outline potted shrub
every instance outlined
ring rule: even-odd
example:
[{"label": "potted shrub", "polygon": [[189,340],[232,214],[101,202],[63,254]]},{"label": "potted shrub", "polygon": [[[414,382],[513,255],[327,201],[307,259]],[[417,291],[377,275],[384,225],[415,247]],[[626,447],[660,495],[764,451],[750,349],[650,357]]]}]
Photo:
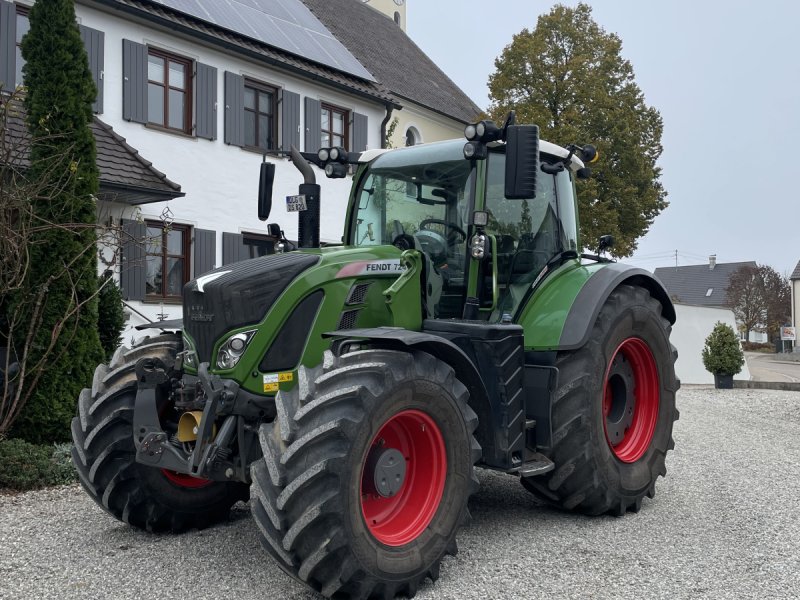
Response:
[{"label": "potted shrub", "polygon": [[705,341],[705,345],[702,351],[702,360],[706,370],[714,374],[715,388],[728,389],[733,388],[733,376],[739,373],[744,362],[744,356],[738,339],[733,329],[728,325],[718,322]]}]

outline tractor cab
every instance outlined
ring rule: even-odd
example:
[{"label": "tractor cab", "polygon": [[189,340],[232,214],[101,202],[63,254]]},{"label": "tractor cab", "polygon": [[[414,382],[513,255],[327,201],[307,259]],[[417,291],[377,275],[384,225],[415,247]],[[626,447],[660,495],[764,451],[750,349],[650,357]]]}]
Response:
[{"label": "tractor cab", "polygon": [[[426,291],[434,311],[428,318],[473,318],[496,322],[516,315],[529,291],[562,260],[577,257],[579,243],[573,173],[584,166],[566,150],[545,142],[538,143],[541,165],[533,187],[523,198],[508,189],[508,161],[518,161],[518,151],[513,148],[511,157],[506,157],[509,145],[496,142],[486,145],[484,160],[465,159],[463,139],[387,151],[370,160],[357,174],[345,236],[346,244],[358,247],[388,245],[421,251],[425,257]],[[468,310],[476,306],[478,313],[470,315]],[[564,168],[565,159],[571,168]]]}]

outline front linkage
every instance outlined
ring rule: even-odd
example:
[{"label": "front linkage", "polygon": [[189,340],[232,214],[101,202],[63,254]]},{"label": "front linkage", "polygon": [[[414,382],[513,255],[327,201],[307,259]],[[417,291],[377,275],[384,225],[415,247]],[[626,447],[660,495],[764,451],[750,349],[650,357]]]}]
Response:
[{"label": "front linkage", "polygon": [[[140,359],[136,364],[137,389],[134,412],[133,427],[137,463],[213,481],[237,481],[249,483],[248,458],[255,459],[259,454],[256,427],[265,412],[274,413],[274,407],[265,403],[265,399],[242,390],[237,383],[209,373],[207,363],[200,363],[197,377],[182,372],[183,352],[173,360],[148,357]],[[164,431],[158,414],[171,407],[182,412],[177,432],[170,434]],[[224,419],[217,432],[215,423],[220,419]]]}]

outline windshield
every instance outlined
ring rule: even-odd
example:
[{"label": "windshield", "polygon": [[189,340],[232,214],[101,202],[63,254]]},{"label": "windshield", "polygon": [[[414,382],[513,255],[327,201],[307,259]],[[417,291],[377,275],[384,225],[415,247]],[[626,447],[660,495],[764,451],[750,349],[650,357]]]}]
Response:
[{"label": "windshield", "polygon": [[[434,245],[436,248],[424,247],[438,267],[447,262],[447,257],[456,250],[455,246],[463,243],[461,232],[466,231],[472,169],[469,161],[463,159],[463,142],[457,140],[407,148],[387,153],[377,158],[361,181],[356,192],[358,207],[353,216],[354,221],[351,225],[351,244],[361,246],[393,244],[399,236],[411,236],[409,243],[413,247]],[[444,240],[444,247],[433,243]]]}]

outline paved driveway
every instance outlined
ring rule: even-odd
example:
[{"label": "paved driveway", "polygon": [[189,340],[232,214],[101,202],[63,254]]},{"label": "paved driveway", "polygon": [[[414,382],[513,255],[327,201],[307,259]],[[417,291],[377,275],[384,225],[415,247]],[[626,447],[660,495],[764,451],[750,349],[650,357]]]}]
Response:
[{"label": "paved driveway", "polygon": [[[667,459],[668,477],[659,481],[656,498],[645,502],[641,512],[623,517],[589,518],[556,511],[538,503],[512,477],[481,471],[481,491],[471,502],[474,523],[459,535],[460,555],[445,560],[438,583],[421,588],[419,599],[554,598],[800,598],[800,393],[757,390],[722,391],[691,386],[680,391],[678,401],[682,416],[675,429],[676,449]],[[0,598],[71,598],[318,599],[284,575],[259,547],[247,506],[237,507],[229,524],[180,536],[155,536],[131,529],[107,516],[76,487],[0,497]]]},{"label": "paved driveway", "polygon": [[785,382],[800,382],[800,362],[790,360],[778,354],[770,354],[751,352],[746,352],[745,355],[752,379],[756,381]]}]

